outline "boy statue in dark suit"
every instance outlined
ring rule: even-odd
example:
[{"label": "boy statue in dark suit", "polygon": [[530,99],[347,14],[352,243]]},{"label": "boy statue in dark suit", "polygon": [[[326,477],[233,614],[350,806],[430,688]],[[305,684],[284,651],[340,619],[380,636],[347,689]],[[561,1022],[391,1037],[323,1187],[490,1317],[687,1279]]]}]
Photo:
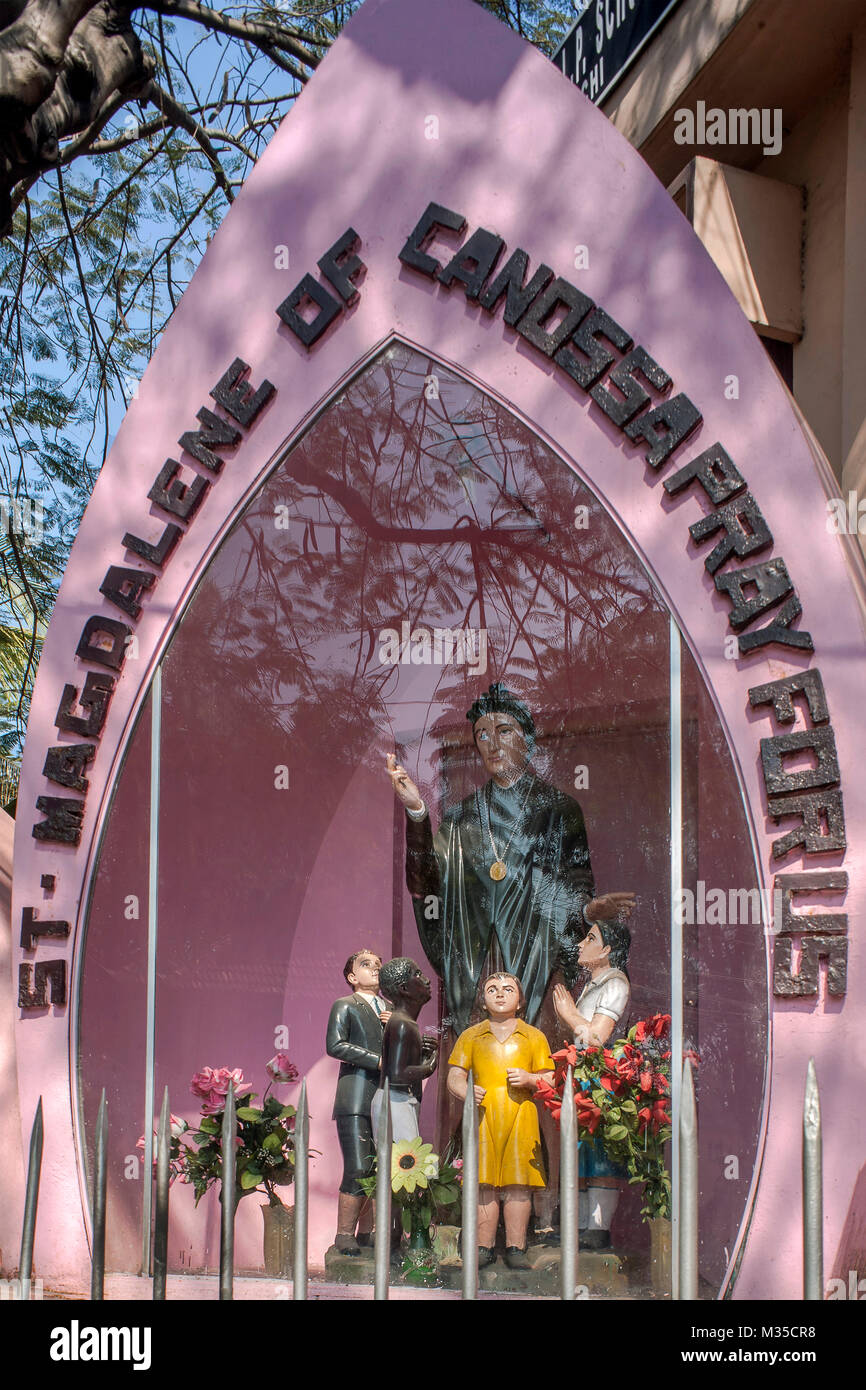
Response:
[{"label": "boy statue in dark suit", "polygon": [[380,958],[373,950],[363,949],[351,955],[344,968],[344,976],[354,992],[350,996],[338,999],[331,1008],[326,1036],[326,1052],[341,1063],[332,1117],[336,1120],[344,1167],[338,1200],[338,1217],[335,1249],[344,1254],[359,1254],[362,1246],[371,1244],[372,1207],[358,1184],[358,1179],[369,1173],[375,1152],[370,1115],[371,1103],[379,1082],[383,1027],[391,1016],[386,1003],[379,995]]}]

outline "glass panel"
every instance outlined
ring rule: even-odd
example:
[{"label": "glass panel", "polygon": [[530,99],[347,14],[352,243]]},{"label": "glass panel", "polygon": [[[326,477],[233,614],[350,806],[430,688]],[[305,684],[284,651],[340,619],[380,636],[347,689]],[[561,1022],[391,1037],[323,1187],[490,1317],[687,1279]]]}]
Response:
[{"label": "glass panel", "polygon": [[[310,1262],[320,1269],[334,1234],[342,1164],[331,1112],[339,1064],[325,1054],[324,1035],[332,1002],[348,992],[341,970],[350,952],[368,946],[384,957],[407,954],[427,968],[405,875],[405,818],[383,767],[395,749],[439,825],[445,811],[486,784],[465,712],[491,681],[502,680],[533,712],[537,733],[532,765],[537,779],[580,803],[585,821],[596,893],[633,889],[631,1003],[617,1027],[670,1008],[668,613],[648,574],[595,495],[522,422],[456,375],[400,345],[384,353],[336,400],[272,474],[210,564],[164,661],[163,746],[155,1094],[168,1083],[175,1113],[196,1119],[189,1078],[203,1066],[240,1068],[261,1096],[266,1061],[285,1050],[308,1079],[312,1120]],[[758,1129],[766,1026],[760,989],[764,956],[761,929],[720,936],[710,927],[688,928],[686,1035],[708,1058],[701,1076],[704,1262],[707,1291],[717,1293],[743,1210]],[[714,884],[753,885],[743,813],[722,732],[693,662],[685,659],[686,873]],[[172,1269],[214,1269],[218,1261],[218,1205],[212,1193],[194,1210],[190,1189],[174,1185],[169,1250]],[[421,1025],[440,1028],[440,1068],[425,1090],[420,1130],[441,1149],[456,1123],[457,1107],[444,1089],[450,1045],[442,988],[434,977],[434,998],[421,1014]],[[610,1229],[632,1293],[651,1290],[650,1239],[636,1188],[624,1188]],[[255,1195],[238,1208],[237,1267],[262,1271],[262,1224]],[[93,1033],[110,1001],[92,989],[108,942],[91,931],[83,1006]],[[533,1022],[559,1047],[565,1034],[550,1008],[552,977],[539,966]],[[739,1184],[719,1182],[718,1158],[735,1106],[742,1147]],[[558,1136],[545,1110],[541,1127],[555,1174]],[[98,1057],[82,1052],[82,1069],[95,1089]],[[555,1183],[537,1211],[543,1225],[553,1214]],[[718,997],[704,1001],[705,969]],[[112,818],[129,815],[119,795]]]},{"label": "glass panel", "polygon": [[86,1164],[90,1183],[96,1118],[102,1087],[106,1089],[109,1120],[109,1191],[106,1236],[106,1269],[122,1272],[139,1272],[141,1260],[142,1155],[137,1143],[144,1129],[145,1049],[151,716],[148,696],[131,739],[108,816],[88,911],[79,1014],[79,1057],[80,1103],[87,1145]]}]

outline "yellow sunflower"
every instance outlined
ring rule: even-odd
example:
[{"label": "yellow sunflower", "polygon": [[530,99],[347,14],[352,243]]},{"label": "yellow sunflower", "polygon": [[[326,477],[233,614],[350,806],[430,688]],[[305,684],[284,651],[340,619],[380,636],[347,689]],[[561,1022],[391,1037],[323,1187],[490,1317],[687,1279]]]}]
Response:
[{"label": "yellow sunflower", "polygon": [[423,1143],[420,1137],[409,1140],[401,1140],[392,1146],[391,1177],[392,1191],[396,1193],[402,1189],[412,1194],[418,1187],[427,1188],[429,1179],[438,1177],[438,1156],[432,1152],[432,1145]]}]

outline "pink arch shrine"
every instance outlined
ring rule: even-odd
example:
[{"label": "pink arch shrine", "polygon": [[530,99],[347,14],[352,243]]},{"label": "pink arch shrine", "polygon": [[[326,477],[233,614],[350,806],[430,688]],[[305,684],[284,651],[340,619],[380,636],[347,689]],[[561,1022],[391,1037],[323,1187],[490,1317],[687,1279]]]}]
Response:
[{"label": "pink arch shrine", "polygon": [[[592,490],[653,577],[713,698],[745,806],[749,835],[764,889],[779,875],[812,875],[793,884],[766,940],[770,1057],[758,1154],[726,1283],[738,1299],[800,1296],[799,1153],[805,1064],[815,1056],[824,1116],[825,1252],[827,1274],[846,1269],[864,1146],[863,1108],[853,1103],[865,1065],[866,962],[854,929],[864,910],[864,791],[858,768],[862,744],[863,572],[858,553],[824,525],[833,479],[763,349],[690,227],[632,148],[549,62],[466,0],[366,0],[278,131],[198,269],[129,408],[78,534],[43,650],[18,797],[13,908],[15,989],[23,992],[16,1033],[21,1112],[27,1129],[41,1094],[47,1135],[34,1263],[44,1278],[72,1284],[87,1277],[88,1236],[77,1072],[85,926],[101,841],[134,727],[157,668],[212,558],[269,475],[330,403],[394,340],[430,357],[503,405]],[[334,1149],[329,1117],[334,1080],[319,1014],[294,1032],[290,1049],[310,1084],[314,1147]],[[331,1237],[339,1167],[326,1154],[314,1179],[310,1256],[319,1260]],[[513,292],[485,306],[485,293],[518,249]],[[550,272],[518,303],[521,270],[528,280],[544,265]],[[191,1057],[189,1067],[230,1062],[227,1056]],[[92,743],[93,755],[51,753]],[[814,967],[817,993],[798,993]],[[106,1016],[108,1037],[130,1023]],[[730,375],[740,383],[736,400],[724,393]]]}]

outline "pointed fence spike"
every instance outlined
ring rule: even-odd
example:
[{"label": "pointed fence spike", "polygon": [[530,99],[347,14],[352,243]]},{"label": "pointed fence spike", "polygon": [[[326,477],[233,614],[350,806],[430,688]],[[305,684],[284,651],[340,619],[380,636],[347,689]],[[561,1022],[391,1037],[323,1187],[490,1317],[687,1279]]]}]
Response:
[{"label": "pointed fence spike", "polygon": [[576,1295],[578,1252],[578,1159],[576,1113],[574,1094],[573,1069],[570,1064],[566,1071],[560,1119],[560,1295],[562,1300],[574,1301]]},{"label": "pointed fence spike", "polygon": [[803,1226],[803,1301],[823,1301],[823,1202],[822,1179],[822,1127],[819,1092],[814,1057],[808,1061],[804,1100],[802,1156]]},{"label": "pointed fence spike", "polygon": [[464,1100],[462,1122],[463,1165],[461,1255],[462,1259],[462,1297],[466,1300],[477,1300],[478,1289],[478,1120],[475,1092],[474,1070],[470,1069],[468,1074],[466,1095]]},{"label": "pointed fence spike", "polygon": [[308,1267],[309,1147],[309,1120],[306,1083],[306,1078],[302,1083],[295,1119],[295,1138],[294,1142],[295,1164],[295,1202],[293,1268],[293,1300],[303,1301],[307,1299]]},{"label": "pointed fence spike", "polygon": [[153,1245],[153,1277],[152,1296],[155,1301],[166,1300],[170,1170],[170,1114],[169,1091],[165,1086],[159,1121],[157,1146],[155,1207]]},{"label": "pointed fence spike", "polygon": [[236,1202],[235,1198],[236,1178],[236,1109],[233,1082],[230,1081],[223,1116],[221,1135],[222,1156],[221,1167],[221,1214],[219,1300],[233,1300],[234,1231]]},{"label": "pointed fence spike", "polygon": [[91,1301],[102,1301],[104,1297],[107,1159],[108,1127],[106,1093],[103,1087],[97,1114],[92,1205],[91,1211],[92,1234]]},{"label": "pointed fence spike", "polygon": [[33,1253],[44,1135],[42,1096],[39,1097],[30,1138],[28,1169],[19,1263],[19,1295],[22,1300],[29,1301],[32,1270]]},{"label": "pointed fence spike", "polygon": [[698,1129],[692,1065],[688,1056],[683,1063],[679,1126],[679,1286],[678,1299],[686,1301],[698,1300]]},{"label": "pointed fence spike", "polygon": [[375,1197],[375,1236],[374,1301],[387,1301],[389,1296],[392,1202],[391,1181],[392,1127],[390,1100],[390,1083],[386,1077],[383,1094],[383,1102],[376,1141],[377,1161],[377,1179]]}]

